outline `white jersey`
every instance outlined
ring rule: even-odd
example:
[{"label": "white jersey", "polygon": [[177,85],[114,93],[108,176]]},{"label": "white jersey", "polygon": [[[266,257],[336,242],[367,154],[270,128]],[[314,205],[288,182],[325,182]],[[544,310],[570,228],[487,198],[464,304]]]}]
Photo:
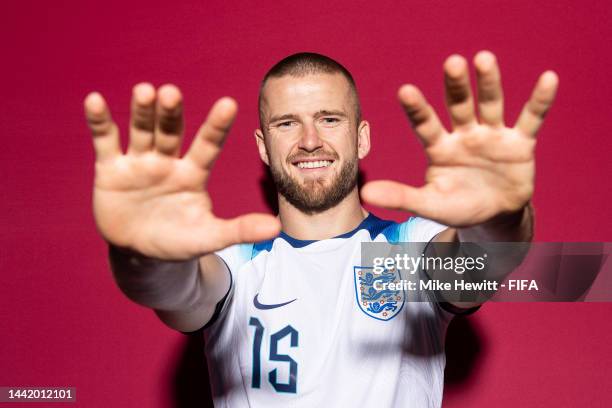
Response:
[{"label": "white jersey", "polygon": [[427,242],[446,227],[423,218],[412,218],[403,223],[382,220],[370,214],[355,230],[331,239],[316,241],[296,240],[283,233],[273,240],[255,244],[232,246],[217,253],[228,265],[232,279],[231,287],[212,322],[204,328],[205,344],[214,402],[216,407],[435,407],[441,406],[445,363],[444,342],[447,326],[453,315],[434,302],[399,302],[394,309],[366,310],[360,299],[357,288],[362,242]]}]

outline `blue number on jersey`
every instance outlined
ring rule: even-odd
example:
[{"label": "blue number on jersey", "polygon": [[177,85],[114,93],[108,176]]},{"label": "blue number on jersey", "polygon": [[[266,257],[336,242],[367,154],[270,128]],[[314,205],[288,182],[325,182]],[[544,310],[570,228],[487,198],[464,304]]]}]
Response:
[{"label": "blue number on jersey", "polygon": [[[297,362],[287,355],[278,353],[278,342],[286,336],[290,335],[290,347],[297,347],[299,334],[292,326],[288,325],[277,332],[272,334],[270,338],[270,348],[269,359],[272,361],[289,362],[289,383],[279,383],[277,380],[277,368],[268,373],[268,380],[277,392],[296,393],[297,387],[298,366]],[[253,346],[253,357],[252,388],[260,388],[261,384],[261,347],[264,328],[258,318],[251,317],[248,324],[255,327]]]}]

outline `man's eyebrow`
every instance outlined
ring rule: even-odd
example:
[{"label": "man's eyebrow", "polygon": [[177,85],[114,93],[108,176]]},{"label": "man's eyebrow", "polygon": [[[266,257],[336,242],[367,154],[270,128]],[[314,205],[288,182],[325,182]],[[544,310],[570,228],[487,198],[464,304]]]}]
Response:
[{"label": "man's eyebrow", "polygon": [[[324,116],[336,116],[344,118],[349,117],[346,113],[340,110],[321,110],[317,112],[314,115],[316,118]],[[273,116],[269,119],[269,123],[273,123],[285,120],[299,120],[299,116],[295,114],[287,113],[289,114],[285,114]]]},{"label": "man's eyebrow", "polygon": [[269,119],[269,123],[272,123],[277,122],[283,120],[298,120],[298,116],[294,114],[285,114],[281,115],[273,116]]},{"label": "man's eyebrow", "polygon": [[345,112],[338,110],[319,110],[315,115],[315,117],[328,116],[337,116],[345,118],[348,116]]}]

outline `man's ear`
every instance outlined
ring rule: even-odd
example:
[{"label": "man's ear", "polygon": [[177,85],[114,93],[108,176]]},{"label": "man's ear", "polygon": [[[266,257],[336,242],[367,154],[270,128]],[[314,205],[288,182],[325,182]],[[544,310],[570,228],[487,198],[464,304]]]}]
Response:
[{"label": "man's ear", "polygon": [[359,124],[358,131],[358,158],[361,159],[365,158],[368,154],[370,150],[370,130],[369,123],[364,120]]},{"label": "man's ear", "polygon": [[269,160],[268,154],[264,139],[264,135],[261,129],[256,129],[255,132],[255,137],[259,153],[261,159],[265,164],[269,166],[270,165]]}]

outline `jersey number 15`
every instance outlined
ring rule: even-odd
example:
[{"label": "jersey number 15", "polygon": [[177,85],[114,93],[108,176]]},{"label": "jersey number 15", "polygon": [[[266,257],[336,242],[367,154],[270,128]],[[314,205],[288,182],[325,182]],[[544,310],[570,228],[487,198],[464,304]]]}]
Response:
[{"label": "jersey number 15", "polygon": [[[296,393],[297,387],[298,366],[297,362],[287,355],[278,353],[278,342],[286,336],[290,336],[290,347],[298,347],[298,332],[292,326],[288,325],[282,329],[274,333],[270,337],[269,361],[284,362],[289,363],[289,379],[287,383],[282,383],[278,382],[277,373],[277,369],[271,370],[268,374],[268,379],[273,388],[278,392],[292,393]],[[252,380],[251,384],[253,388],[261,388],[261,358],[262,340],[264,333],[264,328],[259,319],[251,317],[248,324],[255,327],[253,346]]]}]

